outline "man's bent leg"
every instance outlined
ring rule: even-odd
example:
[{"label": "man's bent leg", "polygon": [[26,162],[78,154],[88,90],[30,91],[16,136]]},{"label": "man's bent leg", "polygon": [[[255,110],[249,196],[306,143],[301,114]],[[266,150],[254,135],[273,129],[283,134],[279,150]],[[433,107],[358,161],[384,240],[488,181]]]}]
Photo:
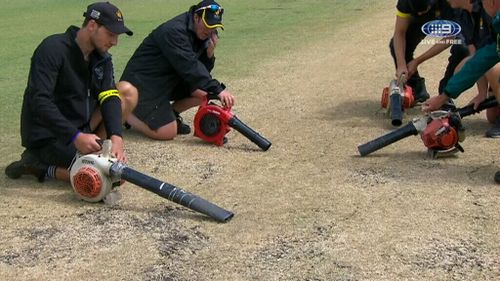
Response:
[{"label": "man's bent leg", "polygon": [[41,148],[37,151],[39,157],[41,161],[50,165],[48,169],[50,176],[58,180],[70,182],[69,168],[76,155],[77,151],[73,143],[64,144],[59,141],[55,140],[54,141]]},{"label": "man's bent leg", "polygon": [[138,102],[138,89],[130,83],[126,81],[120,81],[117,85],[118,90],[120,95],[122,108],[122,121],[125,122],[130,114],[132,113]]},{"label": "man's bent leg", "polygon": [[[490,122],[494,120],[494,124],[492,128],[486,131],[486,136],[492,138],[500,138],[500,116],[498,115],[500,111],[499,107],[498,107],[487,110],[487,118]],[[495,66],[486,73],[486,76],[493,94],[494,94],[498,102],[500,99],[500,88],[498,80],[500,76],[500,64],[496,64]]]},{"label": "man's bent leg", "polygon": [[171,140],[175,138],[177,134],[177,123],[175,120],[168,123],[156,129],[151,129],[148,125],[138,118],[132,113],[128,116],[127,122],[131,127],[147,136],[152,139],[159,140]]}]

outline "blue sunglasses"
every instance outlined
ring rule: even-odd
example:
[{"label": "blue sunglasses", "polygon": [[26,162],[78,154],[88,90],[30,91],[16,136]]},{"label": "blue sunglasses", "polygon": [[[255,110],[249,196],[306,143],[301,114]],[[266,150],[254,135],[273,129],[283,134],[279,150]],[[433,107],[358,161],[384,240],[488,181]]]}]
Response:
[{"label": "blue sunglasses", "polygon": [[201,7],[195,10],[195,12],[198,12],[204,10],[209,10],[213,13],[217,12],[218,11],[221,15],[224,11],[224,10],[221,6],[213,4],[209,5],[206,6],[202,7]]}]

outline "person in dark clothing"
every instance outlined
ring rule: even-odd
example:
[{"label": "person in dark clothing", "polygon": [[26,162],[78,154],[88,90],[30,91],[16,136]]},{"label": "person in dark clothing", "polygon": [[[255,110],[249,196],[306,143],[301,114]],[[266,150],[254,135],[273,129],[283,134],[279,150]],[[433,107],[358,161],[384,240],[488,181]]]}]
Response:
[{"label": "person in dark clothing", "polygon": [[191,130],[189,126],[183,122],[179,114],[201,103],[201,98],[209,93],[216,94],[224,106],[233,106],[235,98],[222,84],[211,76],[210,72],[214,67],[215,61],[214,50],[218,41],[218,35],[217,28],[223,28],[222,17],[224,11],[222,7],[214,1],[205,0],[193,6],[187,11],[160,25],[147,36],[136,50],[126,66],[119,83],[118,88],[120,92],[138,94],[139,101],[134,111],[127,120],[128,124],[136,130],[153,139],[164,140],[171,140],[178,134],[189,134]]},{"label": "person in dark clothing", "polygon": [[[483,8],[481,0],[448,0],[452,8],[456,8],[456,19],[462,28],[461,34],[469,50],[470,55],[460,63],[456,70],[457,72],[469,58],[474,55],[477,50],[487,45],[495,42],[494,35],[491,24],[492,19]],[[497,86],[492,85],[490,86],[486,78],[486,74],[477,81],[478,94],[468,103],[477,107],[481,102],[485,100],[488,95],[494,95],[487,90]],[[498,123],[486,132],[486,137],[500,137],[500,122],[496,122],[498,119],[499,112],[498,108],[490,108],[486,110],[486,118],[491,124]],[[444,92],[444,87],[440,88],[440,92]]]},{"label": "person in dark clothing", "polygon": [[[500,0],[482,0],[483,8],[492,18],[492,29],[495,33],[493,38],[496,38],[496,42],[488,44],[477,50],[475,53],[449,81],[441,95],[434,96],[425,102],[422,107],[422,111],[427,112],[431,112],[440,109],[448,98],[455,98],[475,84],[482,76],[486,74],[488,81],[492,87],[493,93],[498,101],[500,98],[500,89],[498,84],[500,76],[500,68],[496,67],[500,62]],[[500,171],[496,171],[494,178],[495,182],[500,183]]]},{"label": "person in dark clothing", "polygon": [[5,172],[7,176],[14,179],[26,174],[33,175],[41,182],[47,177],[69,181],[69,167],[77,152],[84,154],[99,152],[101,148],[98,140],[102,138],[110,138],[112,143],[112,155],[121,161],[126,161],[122,136],[122,119],[130,113],[137,102],[137,96],[120,94],[115,86],[112,60],[108,50],[117,44],[119,34],[125,33],[129,36],[133,34],[125,25],[121,11],[109,2],[98,2],[88,6],[84,14],[85,19],[81,28],[70,26],[65,33],[52,35],[43,40],[34,52],[31,61],[31,66],[23,101],[21,116],[21,133],[22,145],[26,148],[19,161],[15,161],[6,167]]},{"label": "person in dark clothing", "polygon": [[[416,102],[422,102],[426,100],[430,97],[425,85],[425,79],[421,77],[417,69],[418,65],[442,52],[451,45],[443,42],[438,42],[425,52],[414,59],[414,53],[416,48],[426,36],[422,31],[422,26],[427,22],[438,19],[453,19],[453,11],[446,0],[398,0],[396,8],[397,8],[396,20],[393,37],[390,42],[390,49],[396,68],[396,77],[400,77],[404,74],[407,79],[407,85],[412,87],[413,89]],[[453,68],[469,54],[460,45],[451,49]],[[444,79],[449,79],[453,73],[449,73]]]}]

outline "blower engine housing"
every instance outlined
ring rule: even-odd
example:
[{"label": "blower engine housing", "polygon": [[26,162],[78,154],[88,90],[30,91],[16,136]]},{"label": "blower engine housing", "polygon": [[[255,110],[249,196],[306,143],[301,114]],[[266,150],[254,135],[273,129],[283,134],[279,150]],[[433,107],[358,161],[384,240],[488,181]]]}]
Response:
[{"label": "blower engine housing", "polygon": [[116,159],[106,157],[104,154],[99,155],[91,154],[79,156],[77,156],[70,169],[70,179],[72,187],[78,198],[88,202],[97,202],[101,201],[109,194],[110,194],[116,184],[114,183],[119,183],[119,179],[114,179],[109,173],[111,166]]},{"label": "blower engine housing", "polygon": [[428,123],[426,127],[421,134],[421,138],[424,144],[429,150],[437,153],[442,152],[463,151],[463,149],[459,143],[463,141],[465,138],[464,130],[461,123],[461,118],[457,115],[452,113],[448,113],[438,118],[432,118]]},{"label": "blower engine housing", "polygon": [[194,118],[194,136],[198,137],[203,140],[221,146],[224,144],[224,137],[231,129],[228,124],[234,115],[230,109],[232,108],[222,107],[205,99],[200,106]]}]

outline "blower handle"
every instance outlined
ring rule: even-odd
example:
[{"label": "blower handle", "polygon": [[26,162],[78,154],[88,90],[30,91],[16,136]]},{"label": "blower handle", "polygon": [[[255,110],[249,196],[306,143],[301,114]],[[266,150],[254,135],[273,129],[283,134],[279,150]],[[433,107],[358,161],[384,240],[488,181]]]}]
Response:
[{"label": "blower handle", "polygon": [[137,171],[119,162],[115,162],[111,167],[112,174],[117,174],[123,179],[158,195],[188,208],[206,215],[220,222],[225,222],[230,220],[235,215],[231,212],[226,210],[195,195],[185,191],[173,185],[166,183]]},{"label": "blower handle", "polygon": [[402,139],[412,135],[417,135],[418,131],[412,121],[408,123],[408,124],[404,126],[386,134],[367,143],[358,146],[358,150],[361,156],[364,156],[391,144]]},{"label": "blower handle", "polygon": [[233,114],[233,117],[228,121],[228,125],[236,130],[242,134],[262,149],[262,150],[267,151],[270,147],[273,144],[245,124],[235,116]]}]

